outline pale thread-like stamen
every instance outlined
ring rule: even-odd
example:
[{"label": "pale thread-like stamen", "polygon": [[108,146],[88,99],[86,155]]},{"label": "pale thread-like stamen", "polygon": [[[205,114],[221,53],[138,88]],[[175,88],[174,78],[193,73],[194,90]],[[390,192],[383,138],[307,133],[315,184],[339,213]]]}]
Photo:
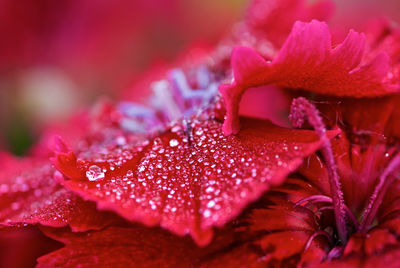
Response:
[{"label": "pale thread-like stamen", "polygon": [[378,183],[373,192],[371,196],[368,204],[364,211],[362,219],[359,228],[359,232],[366,233],[371,225],[375,217],[379,207],[382,202],[384,196],[389,187],[393,182],[396,178],[394,176],[390,177],[388,176],[400,168],[400,153],[397,153],[392,159],[382,173],[379,178]]},{"label": "pale thread-like stamen", "polygon": [[[348,207],[345,205],[346,214],[349,220],[350,218],[351,222],[357,230],[359,227],[359,225],[357,219]],[[334,210],[334,207],[332,206],[325,206],[318,209],[317,212],[322,212],[328,210]]]},{"label": "pale thread-like stamen", "polygon": [[344,246],[337,246],[335,247],[329,251],[328,255],[326,256],[326,260],[328,261],[339,258],[343,255],[344,250]]},{"label": "pale thread-like stamen", "polygon": [[328,241],[330,245],[333,245],[333,242],[330,235],[326,232],[321,230],[322,231],[318,231],[311,235],[305,245],[304,250],[304,251],[308,250],[311,245],[311,244],[316,237],[321,236],[325,237]]},{"label": "pale thread-like stamen", "polygon": [[[321,203],[325,203],[332,204],[332,198],[329,197],[324,195],[313,195],[308,197],[307,197],[300,200],[295,203],[295,206],[303,205],[301,206],[306,207],[313,205],[315,205]],[[350,219],[356,229],[358,229],[359,225],[357,220],[352,211],[348,208],[346,204],[344,204],[344,208],[346,212],[346,216]],[[330,206],[325,206],[318,209],[317,212],[321,212],[327,210],[334,210],[334,208],[331,204]]]},{"label": "pale thread-like stamen", "polygon": [[295,206],[298,206],[304,203],[307,203],[306,206],[310,204],[321,203],[332,203],[332,199],[330,197],[322,195],[313,195],[308,197],[307,197],[300,200],[295,203]]},{"label": "pale thread-like stamen", "polygon": [[119,109],[123,116],[121,120],[121,127],[125,130],[135,133],[146,134],[163,130],[176,120],[187,119],[193,116],[198,116],[212,105],[215,100],[218,93],[219,82],[214,80],[210,71],[205,67],[199,67],[193,70],[196,75],[198,88],[191,88],[190,84],[186,75],[183,70],[175,69],[169,72],[168,77],[162,80],[152,83],[152,87],[153,93],[148,102],[147,106],[130,102],[120,102]]},{"label": "pale thread-like stamen", "polygon": [[326,163],[331,191],[333,203],[336,225],[340,241],[344,244],[347,242],[347,231],[345,218],[346,216],[344,201],[336,165],[330,141],[326,134],[326,130],[318,111],[314,105],[304,98],[300,97],[293,100],[289,117],[294,127],[301,127],[306,119],[312,125],[322,142],[321,151]]}]

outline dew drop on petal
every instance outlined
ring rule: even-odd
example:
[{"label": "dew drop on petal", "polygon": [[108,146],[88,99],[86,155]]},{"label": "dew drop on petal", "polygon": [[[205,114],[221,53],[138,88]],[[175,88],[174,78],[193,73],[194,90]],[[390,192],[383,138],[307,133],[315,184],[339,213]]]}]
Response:
[{"label": "dew drop on petal", "polygon": [[172,147],[176,147],[179,143],[176,139],[172,139],[169,141],[169,145]]},{"label": "dew drop on petal", "polygon": [[86,177],[87,177],[89,181],[97,181],[101,180],[105,178],[105,174],[102,170],[101,168],[96,165],[91,165],[93,166],[90,166],[88,171],[86,171]]},{"label": "dew drop on petal", "polygon": [[215,202],[216,201],[212,200],[208,202],[207,207],[210,208],[214,207],[215,206]]},{"label": "dew drop on petal", "polygon": [[20,203],[16,202],[12,203],[11,206],[12,210],[16,210],[20,209],[21,205],[20,207]]},{"label": "dew drop on petal", "polygon": [[9,190],[9,186],[5,184],[1,184],[3,185],[0,185],[0,193],[7,193]]},{"label": "dew drop on petal", "polygon": [[206,209],[203,214],[204,217],[207,218],[211,216],[211,211],[207,209]]}]

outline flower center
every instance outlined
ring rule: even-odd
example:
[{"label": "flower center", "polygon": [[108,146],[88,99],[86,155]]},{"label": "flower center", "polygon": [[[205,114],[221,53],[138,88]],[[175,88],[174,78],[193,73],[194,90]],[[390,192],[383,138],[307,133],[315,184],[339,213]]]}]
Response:
[{"label": "flower center", "polygon": [[[315,195],[307,197],[298,201],[296,205],[310,206],[317,205],[318,209],[316,213],[322,213],[325,211],[333,210],[335,218],[337,231],[341,246],[333,247],[327,258],[335,258],[340,256],[343,251],[343,247],[346,243],[349,236],[354,232],[367,233],[376,217],[379,208],[386,193],[396,178],[393,173],[400,170],[400,152],[394,155],[389,163],[379,177],[378,182],[373,192],[363,213],[359,224],[357,219],[351,211],[345,204],[335,161],[330,141],[326,135],[326,130],[318,111],[314,105],[304,98],[300,97],[293,100],[291,108],[290,119],[294,127],[301,127],[306,119],[311,124],[322,141],[323,142],[321,150],[328,173],[330,187],[332,197],[321,195]],[[328,232],[321,230],[311,236],[307,245],[317,236],[322,235],[326,237],[330,236],[329,240],[331,245],[335,245],[333,237]],[[345,223],[348,220],[349,225]]]},{"label": "flower center", "polygon": [[194,115],[202,113],[210,105],[217,95],[219,82],[217,82],[207,68],[203,66],[198,68],[193,71],[193,79],[189,79],[185,73],[180,69],[174,69],[168,73],[167,78],[153,83],[152,86],[153,93],[147,106],[129,102],[123,102],[119,104],[119,109],[123,115],[121,123],[122,128],[128,131],[136,133],[150,133],[161,130],[175,121],[179,119],[187,119]]},{"label": "flower center", "polygon": [[387,191],[396,178],[395,176],[390,176],[393,172],[397,171],[400,167],[400,152],[394,156],[380,176],[378,182],[377,186],[375,187],[374,191],[371,196],[368,204],[364,211],[358,231],[365,233],[367,232],[373,221],[384,196]]},{"label": "flower center", "polygon": [[336,225],[340,241],[344,245],[347,241],[348,235],[346,225],[346,211],[342,192],[336,165],[332,150],[332,147],[329,139],[326,134],[326,128],[323,123],[318,111],[315,106],[303,97],[300,97],[293,100],[289,117],[294,127],[301,127],[306,119],[314,128],[317,134],[323,142],[321,149],[322,154],[325,160],[328,173],[332,197],[332,203],[335,217]]}]

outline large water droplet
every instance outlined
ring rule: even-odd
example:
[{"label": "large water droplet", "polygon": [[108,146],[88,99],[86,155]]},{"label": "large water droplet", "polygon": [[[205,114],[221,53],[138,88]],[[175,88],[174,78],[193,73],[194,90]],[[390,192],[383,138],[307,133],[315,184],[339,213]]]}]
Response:
[{"label": "large water droplet", "polygon": [[174,147],[178,145],[179,143],[176,139],[172,139],[169,141],[169,145],[172,147]]},{"label": "large water droplet", "polygon": [[102,170],[101,168],[96,165],[91,165],[93,166],[90,166],[88,171],[86,171],[86,177],[87,177],[89,181],[97,181],[101,180],[105,178],[105,174]]}]

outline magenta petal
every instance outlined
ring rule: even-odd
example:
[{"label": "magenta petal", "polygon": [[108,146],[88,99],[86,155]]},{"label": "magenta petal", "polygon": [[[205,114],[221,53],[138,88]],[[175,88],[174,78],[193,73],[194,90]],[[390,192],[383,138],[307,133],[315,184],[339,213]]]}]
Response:
[{"label": "magenta petal", "polygon": [[232,67],[234,71],[234,82],[230,85],[222,85],[220,89],[227,108],[227,117],[224,126],[224,134],[238,133],[239,127],[237,116],[240,100],[244,92],[249,88],[263,85],[274,84],[283,87],[306,90],[321,94],[345,97],[371,97],[388,95],[399,90],[399,85],[390,83],[389,58],[385,52],[377,55],[372,61],[364,63],[363,58],[366,40],[364,35],[351,30],[345,40],[335,48],[332,48],[330,31],[325,23],[314,20],[309,23],[299,22],[294,23],[292,31],[275,59],[271,62],[266,61],[252,49],[240,47],[235,49],[232,54]]},{"label": "magenta petal", "polygon": [[245,47],[237,47],[233,50],[231,59],[232,63],[233,72],[235,80],[238,84],[247,83],[256,85],[262,81],[257,79],[257,72],[259,72],[265,68],[268,68],[269,66],[265,59],[252,49]]},{"label": "magenta petal", "polygon": [[[110,209],[127,219],[141,222],[149,226],[158,225],[180,235],[190,234],[199,245],[208,244],[212,236],[212,226],[222,226],[239,214],[247,204],[259,198],[270,186],[282,183],[288,174],[293,171],[301,164],[304,157],[316,151],[321,143],[313,131],[284,129],[273,125],[267,121],[245,119],[244,129],[236,136],[225,137],[221,130],[221,123],[213,120],[195,121],[190,124],[190,129],[185,125],[176,125],[169,131],[149,141],[145,147],[140,149],[126,149],[122,146],[105,152],[97,149],[106,148],[101,143],[90,151],[84,152],[85,158],[77,160],[75,169],[86,175],[78,179],[64,180],[64,185],[84,198],[97,202],[99,208]],[[61,159],[60,171],[68,175],[68,165],[63,165]]]}]

